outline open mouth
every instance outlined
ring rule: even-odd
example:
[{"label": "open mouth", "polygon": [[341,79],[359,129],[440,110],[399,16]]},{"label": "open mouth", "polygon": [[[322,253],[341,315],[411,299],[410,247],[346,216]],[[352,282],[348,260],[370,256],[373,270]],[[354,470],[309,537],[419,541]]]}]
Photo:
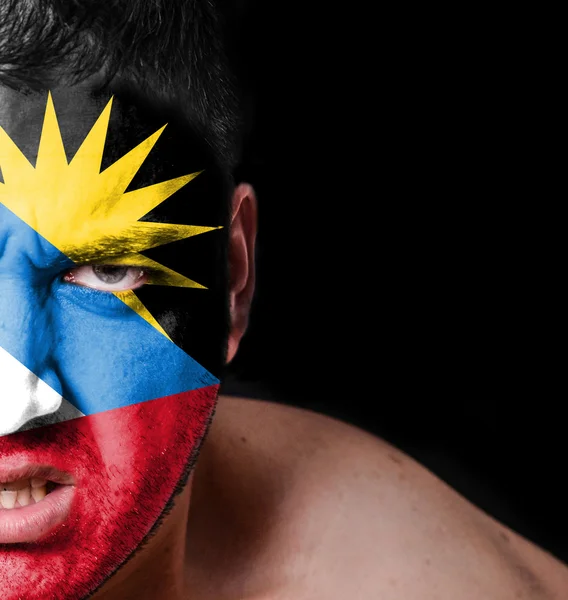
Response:
[{"label": "open mouth", "polygon": [[37,477],[10,482],[0,482],[0,510],[5,509],[10,510],[16,508],[20,508],[43,501],[45,497],[61,485],[52,481]]},{"label": "open mouth", "polygon": [[28,464],[18,468],[0,469],[0,544],[31,542],[39,540],[66,520],[70,513],[75,490],[75,481],[71,475],[48,466]]}]

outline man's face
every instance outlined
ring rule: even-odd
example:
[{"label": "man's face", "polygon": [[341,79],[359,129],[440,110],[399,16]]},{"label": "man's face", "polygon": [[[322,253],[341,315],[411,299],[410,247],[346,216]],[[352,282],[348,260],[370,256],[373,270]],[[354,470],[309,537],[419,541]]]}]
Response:
[{"label": "man's face", "polygon": [[[131,555],[159,519],[178,485],[184,482],[213,412],[219,381],[201,363],[200,344],[222,344],[218,329],[213,340],[198,339],[206,326],[191,328],[191,323],[202,320],[199,314],[184,315],[182,307],[207,305],[208,284],[215,279],[203,268],[213,259],[203,259],[202,250],[220,242],[218,222],[209,222],[199,182],[202,165],[179,152],[185,142],[183,132],[155,133],[167,122],[147,123],[138,110],[109,97],[95,99],[83,89],[58,90],[49,99],[47,92],[24,96],[0,86],[0,318],[0,578],[4,598],[80,598],[95,589]],[[179,260],[198,238],[210,239],[186,260]],[[184,221],[170,219],[179,203],[184,204]],[[139,221],[155,210],[155,219]]]}]

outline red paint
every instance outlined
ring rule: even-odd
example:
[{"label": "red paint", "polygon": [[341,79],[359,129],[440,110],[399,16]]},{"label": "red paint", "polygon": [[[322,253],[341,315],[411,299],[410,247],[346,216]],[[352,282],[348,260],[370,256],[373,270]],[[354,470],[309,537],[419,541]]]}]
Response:
[{"label": "red paint", "polygon": [[49,465],[71,474],[77,481],[69,517],[37,542],[17,544],[0,544],[0,589],[3,600],[33,600],[81,598],[92,591],[126,560],[138,546],[162,513],[188,463],[203,437],[217,397],[218,386],[211,386],[182,394],[150,401],[0,438],[0,467],[27,462]]}]

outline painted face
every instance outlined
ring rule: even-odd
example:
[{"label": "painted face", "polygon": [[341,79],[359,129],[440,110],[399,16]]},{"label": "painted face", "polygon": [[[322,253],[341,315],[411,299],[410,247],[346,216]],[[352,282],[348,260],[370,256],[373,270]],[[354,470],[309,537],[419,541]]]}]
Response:
[{"label": "painted face", "polygon": [[[3,598],[79,598],[93,591],[133,553],[161,516],[175,491],[185,480],[214,408],[219,380],[210,372],[209,355],[201,346],[221,344],[222,333],[212,325],[213,339],[203,340],[208,321],[197,310],[209,303],[221,307],[216,282],[214,248],[222,234],[218,217],[207,211],[203,197],[210,186],[198,158],[190,159],[179,151],[187,141],[177,127],[168,136],[137,108],[71,90],[25,97],[0,87],[0,406],[0,576]],[[207,238],[205,245],[193,245],[195,240]]]}]

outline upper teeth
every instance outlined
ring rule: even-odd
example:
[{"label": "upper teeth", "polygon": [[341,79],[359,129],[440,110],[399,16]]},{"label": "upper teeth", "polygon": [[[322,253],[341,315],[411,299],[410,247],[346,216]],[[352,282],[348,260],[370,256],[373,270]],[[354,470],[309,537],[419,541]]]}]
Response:
[{"label": "upper teeth", "polygon": [[0,508],[9,509],[26,506],[41,501],[46,495],[46,488],[47,480],[39,478],[33,478],[7,483],[0,483]]}]

